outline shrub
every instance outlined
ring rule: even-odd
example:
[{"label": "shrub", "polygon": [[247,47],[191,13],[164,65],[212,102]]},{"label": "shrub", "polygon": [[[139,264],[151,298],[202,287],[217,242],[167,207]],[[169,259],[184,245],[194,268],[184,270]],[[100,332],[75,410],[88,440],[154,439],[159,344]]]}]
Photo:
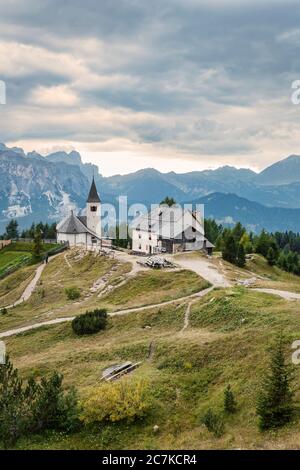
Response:
[{"label": "shrub", "polygon": [[72,321],[72,328],[74,333],[78,335],[91,334],[96,333],[106,328],[107,322],[107,313],[105,309],[97,309],[78,316]]},{"label": "shrub", "polygon": [[19,377],[18,373],[7,356],[6,363],[0,366],[0,439],[6,447],[12,446],[18,438],[31,432],[43,431],[47,429],[61,430],[69,432],[75,430],[80,425],[79,416],[80,411],[76,394],[74,388],[67,393],[64,393],[62,385],[63,377],[55,371],[49,379],[43,378],[39,384],[33,377],[25,384]]},{"label": "shrub", "polygon": [[62,386],[63,376],[59,374],[55,371],[49,379],[42,378],[40,383],[36,387],[36,399],[34,402],[32,409],[32,416],[31,429],[36,432],[46,429],[63,430],[70,432],[76,430],[79,424],[79,412],[77,396],[75,389],[71,389],[66,395],[64,392]]},{"label": "shrub", "polygon": [[6,315],[8,313],[7,308],[3,307],[2,309],[1,307],[0,314],[2,315]]},{"label": "shrub", "polygon": [[67,287],[69,288],[65,288],[65,292],[68,300],[75,300],[80,298],[80,290],[76,287]]},{"label": "shrub", "polygon": [[104,384],[90,389],[85,400],[82,404],[83,411],[81,417],[85,424],[98,423],[106,421],[111,422],[125,421],[130,422],[145,416],[150,407],[149,390],[145,383],[141,380],[132,382],[127,379],[124,379],[117,382]]},{"label": "shrub", "polygon": [[236,409],[236,403],[234,395],[231,389],[230,385],[228,385],[225,390],[224,393],[224,409],[225,413],[229,413],[230,414],[235,413]]},{"label": "shrub", "polygon": [[208,409],[208,410],[204,415],[202,418],[202,424],[204,424],[208,430],[210,432],[216,437],[220,437],[223,435],[224,431],[224,424],[222,416],[216,413],[211,409]]}]

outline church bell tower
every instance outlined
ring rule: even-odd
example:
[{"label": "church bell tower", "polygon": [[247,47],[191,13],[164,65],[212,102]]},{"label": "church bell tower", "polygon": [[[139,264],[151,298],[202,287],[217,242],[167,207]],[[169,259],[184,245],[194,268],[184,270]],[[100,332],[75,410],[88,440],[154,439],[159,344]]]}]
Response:
[{"label": "church bell tower", "polygon": [[97,190],[95,182],[93,176],[93,179],[88,197],[87,202],[86,214],[87,218],[87,227],[101,238],[101,202]]}]

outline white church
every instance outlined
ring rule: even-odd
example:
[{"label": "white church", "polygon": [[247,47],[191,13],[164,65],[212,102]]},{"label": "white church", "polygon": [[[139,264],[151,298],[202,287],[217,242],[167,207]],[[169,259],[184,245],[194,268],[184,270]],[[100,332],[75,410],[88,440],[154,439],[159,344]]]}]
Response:
[{"label": "white church", "polygon": [[[167,207],[163,205],[159,205],[151,211],[140,215],[134,219],[130,226],[132,233],[132,252],[141,255],[149,255],[161,253],[174,253],[182,251],[187,251],[202,250],[209,254],[213,251],[214,245],[208,241],[204,234],[204,226],[202,217],[198,212],[178,206]],[[98,250],[102,248],[111,248],[112,240],[102,236],[101,217],[101,202],[97,190],[94,178],[93,179],[87,200],[86,216],[80,216],[71,211],[70,215],[57,225],[57,242],[67,242],[70,246],[80,246],[88,250]]]},{"label": "white church", "polygon": [[93,177],[93,179],[87,201],[86,210],[86,216],[81,216],[75,215],[73,211],[71,211],[70,215],[57,225],[57,240],[60,242],[68,242],[70,246],[80,246],[89,249],[94,249],[101,248],[103,244],[101,225],[101,201],[97,191],[95,182]]}]

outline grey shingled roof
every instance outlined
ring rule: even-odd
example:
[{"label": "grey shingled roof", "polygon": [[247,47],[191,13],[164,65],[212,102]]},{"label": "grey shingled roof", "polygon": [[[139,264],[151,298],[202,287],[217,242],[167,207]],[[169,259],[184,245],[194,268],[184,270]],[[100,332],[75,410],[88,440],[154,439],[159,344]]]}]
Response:
[{"label": "grey shingled roof", "polygon": [[63,222],[61,226],[59,226],[58,231],[61,233],[76,234],[83,233],[87,232],[87,228],[78,217],[74,215],[73,211],[72,211],[70,216]]},{"label": "grey shingled roof", "polygon": [[87,201],[89,203],[97,203],[101,202],[98,194],[95,182],[93,177],[93,179],[90,190]]},{"label": "grey shingled roof", "polygon": [[86,226],[87,226],[87,217],[85,216],[77,216],[77,217],[80,221],[81,222]]}]

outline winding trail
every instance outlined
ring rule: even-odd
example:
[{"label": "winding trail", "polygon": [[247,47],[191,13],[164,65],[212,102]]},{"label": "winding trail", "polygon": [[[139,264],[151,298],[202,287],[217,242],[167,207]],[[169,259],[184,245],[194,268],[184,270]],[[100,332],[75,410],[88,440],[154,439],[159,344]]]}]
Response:
[{"label": "winding trail", "polygon": [[[126,309],[121,310],[113,312],[108,312],[108,316],[126,315],[125,314],[147,310],[157,308],[175,303],[180,302],[193,298],[196,300],[204,296],[210,292],[214,289],[214,287],[210,287],[199,292],[183,297],[163,302],[157,304],[153,304],[145,306]],[[72,316],[73,317],[65,317],[38,323],[14,329],[8,330],[4,332],[0,333],[0,338],[8,337],[45,326],[67,322],[71,321],[76,317]],[[187,325],[188,327],[188,320]]]},{"label": "winding trail", "polygon": [[[30,298],[34,291],[39,281],[43,271],[47,265],[47,263],[42,263],[37,267],[34,278],[28,284],[20,298],[15,302],[12,304],[5,307],[6,309],[10,309],[26,301]],[[48,262],[52,261],[54,259],[61,254],[59,253],[49,258]]]},{"label": "winding trail", "polygon": [[300,293],[296,293],[288,291],[274,289],[266,288],[254,288],[250,290],[253,290],[265,293],[279,296],[286,300],[300,300]]},{"label": "winding trail", "polygon": [[6,306],[6,310],[14,307],[28,300],[31,296],[39,280],[46,265],[45,263],[42,264],[37,267],[34,278],[32,279],[25,289],[23,293],[19,299],[13,304]]},{"label": "winding trail", "polygon": [[[190,295],[155,304],[119,310],[107,313],[110,316],[125,315],[129,313],[144,311],[169,305],[188,301],[184,319],[184,324],[181,332],[183,332],[188,328],[191,308],[192,304],[202,297],[208,294],[215,288],[227,288],[233,286],[226,278],[206,257],[194,259],[190,257],[180,256],[174,260],[179,267],[193,271],[211,283],[211,287]],[[8,337],[45,326],[68,322],[72,321],[75,317],[64,317],[21,327],[5,331],[0,333],[0,338]],[[29,299],[33,292],[41,276],[46,264],[41,264],[37,269],[34,277],[28,285],[19,300],[6,308],[11,308]],[[252,288],[256,291],[279,296],[287,300],[300,300],[300,293],[296,293],[282,290],[262,288]],[[132,270],[124,276],[127,278],[136,274],[140,271],[145,270],[137,263],[138,259],[134,259],[129,255],[125,253],[118,253],[116,259],[125,262],[131,261],[132,265]],[[65,258],[66,263],[69,265],[69,261]],[[52,260],[58,255],[49,258]]]}]

